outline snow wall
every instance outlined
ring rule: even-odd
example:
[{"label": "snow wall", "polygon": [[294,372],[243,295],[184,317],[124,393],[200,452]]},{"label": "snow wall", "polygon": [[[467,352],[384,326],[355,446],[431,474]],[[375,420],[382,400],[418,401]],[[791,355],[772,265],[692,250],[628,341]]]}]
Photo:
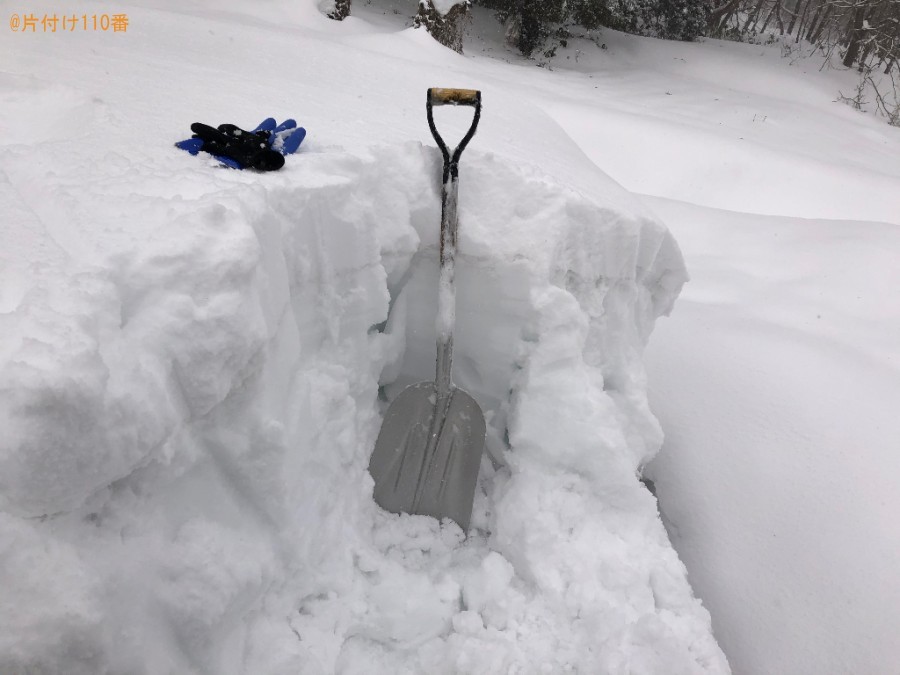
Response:
[{"label": "snow wall", "polygon": [[656,318],[669,310],[686,277],[680,253],[668,230],[638,209],[628,211],[622,191],[599,173],[594,195],[562,185],[539,172],[470,149],[461,166],[455,378],[483,407],[489,430],[469,538],[452,523],[385,513],[374,504],[367,465],[387,402],[405,383],[433,378],[440,192],[438,150],[410,143],[351,154],[341,151],[308,153],[279,177],[228,171],[185,155],[180,175],[152,174],[109,155],[73,180],[20,150],[9,149],[0,191],[5,210],[0,317],[0,668],[2,673],[250,673],[723,673],[729,669],[659,520],[655,500],[638,480],[639,469],[659,448],[662,433],[647,405],[641,353]]}]

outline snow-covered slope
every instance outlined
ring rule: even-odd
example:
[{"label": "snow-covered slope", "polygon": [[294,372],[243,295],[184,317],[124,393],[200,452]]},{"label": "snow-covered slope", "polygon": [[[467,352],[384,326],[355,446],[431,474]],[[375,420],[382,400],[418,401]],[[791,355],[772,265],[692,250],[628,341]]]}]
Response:
[{"label": "snow-covered slope", "polygon": [[693,275],[671,319],[663,322],[647,350],[651,400],[666,433],[665,446],[650,468],[673,539],[690,570],[692,583],[713,614],[716,633],[737,672],[778,671],[796,673],[892,673],[900,598],[900,527],[895,516],[898,509],[900,376],[900,311],[885,294],[900,284],[900,230],[892,224],[761,217],[707,209],[660,199],[650,201],[684,244]]},{"label": "snow-covered slope", "polygon": [[[548,117],[419,32],[380,34],[359,19],[332,25],[304,4],[240,5],[212,10],[198,3],[174,12],[130,7],[127,35],[20,36],[2,47],[10,73],[0,81],[2,231],[0,397],[0,671],[61,673],[421,673],[571,672],[722,673],[729,669],[638,473],[662,440],[648,405],[641,353],[657,316],[669,310],[686,276],[680,253],[667,229],[588,161]],[[432,376],[440,165],[424,124],[424,90],[430,84],[478,86],[485,90],[485,120],[462,165],[455,379],[479,400],[489,424],[485,458],[470,538],[451,523],[384,513],[373,504],[367,464],[385,402],[402,383]],[[281,172],[265,175],[229,171],[171,148],[195,120],[251,125],[268,114],[297,117],[311,132],[303,149]],[[443,117],[438,123],[458,129],[463,120]]]},{"label": "snow-covered slope", "polygon": [[856,70],[821,68],[821,57],[782,59],[779,48],[709,40],[693,43],[674,43],[603,32],[604,51],[575,39],[550,62],[556,71],[539,81],[541,103],[600,168],[640,196],[672,228],[691,275],[670,318],[660,322],[646,352],[651,405],[667,436],[658,457],[648,466],[672,540],[687,567],[694,588],[712,614],[714,631],[736,674],[896,673],[896,629],[900,619],[900,551],[898,443],[900,436],[900,303],[894,289],[900,287],[900,132],[835,100],[837,91],[853,91]]}]

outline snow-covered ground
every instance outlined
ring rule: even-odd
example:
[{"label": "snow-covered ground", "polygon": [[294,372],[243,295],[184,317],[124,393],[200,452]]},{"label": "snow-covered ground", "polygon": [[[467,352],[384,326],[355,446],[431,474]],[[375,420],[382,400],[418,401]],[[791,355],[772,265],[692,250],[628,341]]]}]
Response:
[{"label": "snow-covered ground", "polygon": [[[900,263],[900,132],[834,101],[838,89],[850,90],[851,72],[818,72],[819,62],[781,60],[777,50],[718,42],[678,44],[611,36],[612,65],[592,74],[601,81],[608,100],[586,112],[584,102],[561,97],[548,109],[600,168],[634,192],[669,226],[683,250],[690,276],[671,318],[660,322],[646,352],[652,404],[667,437],[661,453],[649,468],[675,545],[688,568],[692,584],[712,613],[714,631],[737,673],[895,673],[896,628],[900,619],[900,418]],[[617,87],[620,67],[627,68],[627,82]]]},{"label": "snow-covered ground", "polygon": [[897,521],[900,467],[900,385],[899,376],[900,314],[890,290],[900,285],[900,228],[886,223],[768,218],[701,208],[667,200],[650,201],[684,246],[692,276],[670,321],[661,322],[647,353],[652,405],[666,432],[666,442],[651,471],[678,550],[688,567],[692,583],[712,613],[717,637],[734,665],[743,672],[892,673],[900,598],[900,525]]},{"label": "snow-covered ground", "polygon": [[[849,76],[779,59],[777,50],[727,43],[674,44],[604,32],[606,49],[575,39],[541,70],[504,49],[486,13],[478,12],[462,57],[403,25],[414,5],[360,4],[338,25],[304,2],[156,2],[115,6],[129,17],[128,33],[12,34],[0,41],[0,505],[0,672],[101,673],[722,673],[730,670],[639,474],[667,434],[661,455],[648,466],[672,540],[735,673],[889,673],[900,609],[898,487],[900,303],[891,294],[900,281],[900,141],[897,130],[832,101]],[[373,504],[366,466],[385,404],[403,384],[433,375],[439,159],[423,118],[428,86],[480,87],[486,100],[482,124],[462,163],[455,380],[479,400],[489,425],[471,536],[427,518],[386,515]],[[297,118],[310,132],[300,152],[277,174],[235,172],[171,148],[195,121],[251,125],[268,116]],[[439,111],[438,123],[449,137],[469,123],[465,111]],[[112,12],[106,4],[85,2],[79,12]]]}]

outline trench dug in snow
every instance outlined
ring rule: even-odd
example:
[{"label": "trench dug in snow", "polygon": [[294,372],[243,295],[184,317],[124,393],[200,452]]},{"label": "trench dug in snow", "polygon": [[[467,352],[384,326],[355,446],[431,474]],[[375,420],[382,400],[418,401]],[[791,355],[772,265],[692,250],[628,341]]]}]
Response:
[{"label": "trench dug in snow", "polygon": [[[29,168],[11,172],[0,184],[34,250],[51,250],[65,236],[72,244],[50,264],[7,265],[0,328],[7,339],[0,354],[0,509],[0,568],[9,583],[0,604],[0,672],[43,666],[47,672],[360,673],[721,673],[729,669],[712,636],[708,615],[693,595],[638,471],[660,446],[661,432],[647,405],[641,353],[657,317],[669,310],[686,277],[676,242],[656,220],[562,185],[538,171],[470,150],[461,167],[454,381],[477,399],[488,422],[486,448],[469,539],[452,523],[385,513],[374,504],[367,466],[384,408],[405,384],[434,377],[440,170],[437,150],[410,143],[361,154],[315,153],[269,180],[197,164],[178,178],[129,184],[92,180],[104,194],[69,193],[51,181],[43,188],[73,207],[64,215],[22,201]],[[79,208],[101,197],[106,207],[99,225]],[[596,180],[622,204],[621,191],[600,174]]]}]

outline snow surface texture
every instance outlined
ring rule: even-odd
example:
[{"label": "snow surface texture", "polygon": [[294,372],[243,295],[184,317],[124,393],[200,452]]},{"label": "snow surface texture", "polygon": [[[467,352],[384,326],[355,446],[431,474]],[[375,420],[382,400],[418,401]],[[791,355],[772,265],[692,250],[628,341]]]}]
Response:
[{"label": "snow surface texture", "polygon": [[[508,433],[510,469],[494,473],[486,461],[473,538],[464,544],[458,527],[425,518],[388,515],[373,506],[367,460],[378,426],[378,378],[385,373],[388,385],[433,375],[439,156],[416,143],[364,157],[336,151],[307,157],[289,185],[267,191],[235,172],[199,179],[183,200],[108,194],[105,203],[139,207],[149,239],[114,251],[103,268],[27,263],[12,272],[21,290],[3,318],[2,408],[6,433],[0,454],[5,566],[18,593],[3,608],[4,670],[39,665],[52,672],[120,670],[234,672],[497,672],[508,668],[623,672],[640,664],[650,672],[722,672],[724,663],[658,519],[655,502],[635,476],[662,439],[647,406],[639,354],[657,314],[668,309],[685,276],[672,236],[654,222],[613,212],[539,174],[472,152],[463,174],[455,379],[481,402],[490,421],[489,443],[499,458]],[[53,225],[22,221],[12,240],[41,239]],[[78,593],[75,603],[56,603],[48,578]],[[149,635],[128,632],[141,616],[153,627]]]},{"label": "snow surface texture", "polygon": [[[485,92],[485,113],[462,170],[483,165],[489,149],[504,166],[540,162],[542,171],[616,213],[635,213],[634,198],[608,185],[584,155],[664,217],[679,243],[692,276],[670,317],[655,329],[646,355],[650,396],[667,438],[657,460],[649,465],[673,539],[736,674],[894,673],[900,604],[897,447],[900,429],[897,227],[900,221],[900,135],[884,123],[835,102],[836,92],[854,90],[855,71],[820,69],[818,60],[781,59],[779,49],[720,41],[673,43],[602,31],[602,44],[573,38],[539,69],[503,47],[503,27],[476,7],[464,59],[403,25],[416,11],[415,2],[356,2],[349,20],[332,23],[303,0],[190,0],[117,4],[131,19],[128,34],[9,35],[0,40],[0,313],[4,313],[2,360],[20,343],[6,340],[10,312],[44,294],[46,311],[29,319],[50,341],[84,352],[79,369],[46,379],[61,391],[74,391],[71,374],[93,372],[92,392],[106,385],[88,335],[103,328],[123,286],[146,289],[123,303],[155,325],[146,312],[185,316],[140,339],[145,357],[181,336],[180,364],[214,339],[258,341],[249,324],[219,334],[212,322],[240,297],[207,309],[200,288],[224,289],[212,272],[244,231],[252,241],[276,201],[293,213],[291,194],[305,161],[332,152],[362,163],[368,144],[433,143],[424,120],[424,92],[428,86],[475,86]],[[376,546],[353,505],[369,503],[333,478],[330,452],[291,488],[263,458],[248,471],[220,461],[252,447],[261,459],[286,446],[284,463],[304,461],[293,450],[346,447],[320,438],[344,430],[316,392],[339,394],[346,368],[324,366],[308,386],[305,433],[320,445],[294,445],[283,430],[233,421],[217,449],[197,421],[176,428],[171,460],[150,460],[137,476],[119,480],[105,510],[89,505],[52,519],[0,516],[0,654],[42,655],[51,668],[66,658],[67,672],[100,672],[114,652],[122,672],[214,672],[218,660],[296,672],[301,647],[287,626],[314,585],[329,603],[305,612],[306,636],[318,631],[327,654],[368,620],[349,625],[346,599],[365,612],[372,583],[347,570],[349,551]],[[254,124],[264,116],[295,117],[312,132],[298,158],[264,180],[223,171],[171,149],[194,121]],[[368,356],[384,383],[432,376],[431,338],[414,336],[400,356]],[[121,441],[135,455],[182,410],[180,393],[172,402],[120,403],[120,410],[140,411],[141,436]],[[492,635],[515,651],[514,630],[544,655],[540,621],[558,631],[568,616],[555,590],[530,622]],[[433,292],[430,279],[389,285],[408,289],[389,320],[433,332],[434,307],[410,298]],[[466,587],[491,593],[506,578],[487,546],[514,566],[510,585],[527,588],[535,608],[540,587],[517,575],[521,566],[490,542],[466,549],[498,583]],[[293,372],[286,366],[259,409],[274,420],[276,407],[300,418],[296,403],[277,398]],[[150,382],[171,382],[173,370],[138,362],[128,350],[116,357]],[[173,271],[164,285],[151,262],[120,266],[167,245]],[[349,672],[372,660],[352,636],[339,668]],[[283,507],[280,519],[255,517],[243,494]],[[204,343],[186,332],[196,304],[211,330]],[[433,599],[433,588],[416,577],[396,594]],[[184,285],[183,307],[155,306],[177,283]],[[327,174],[356,186],[363,170],[328,168]],[[186,386],[194,394],[216,389],[214,373]],[[269,475],[272,488],[254,492],[239,482]],[[448,579],[458,579],[464,564],[447,552]],[[477,223],[465,222],[463,248],[478,241]],[[486,463],[484,495],[502,495]],[[78,12],[110,12],[110,6],[84,0]],[[207,211],[236,185],[221,217]],[[615,604],[647,587],[623,584]],[[181,525],[202,515],[220,528]],[[471,373],[461,361],[456,376],[471,386]],[[89,528],[80,515],[109,512]],[[231,396],[256,393],[257,377]],[[81,399],[85,408],[106,406],[98,396]],[[20,501],[44,499],[12,486]],[[227,390],[236,362],[219,374]],[[487,444],[494,455],[505,446],[494,435]],[[605,569],[627,573],[631,559]],[[634,649],[630,666],[639,671],[641,650]],[[531,310],[491,307],[524,317]],[[580,528],[586,509],[570,510]],[[436,237],[437,215],[424,234]]]},{"label": "snow surface texture", "polygon": [[837,90],[851,91],[855,70],[819,70],[820,60],[783,60],[776,49],[713,40],[682,44],[604,33],[608,56],[595,60],[587,50],[577,64],[604,93],[603,105],[564,90],[578,81],[562,71],[557,96],[546,96],[554,117],[597,164],[661,216],[678,241],[691,276],[670,318],[658,324],[646,354],[651,406],[662,424],[666,442],[649,469],[673,544],[687,567],[692,585],[712,614],[714,631],[735,673],[848,674],[894,675],[897,671],[897,626],[900,622],[900,452],[900,299],[900,134],[897,129],[834,101]]},{"label": "snow surface texture", "polygon": [[[0,672],[95,673],[725,673],[729,669],[659,520],[655,501],[636,476],[661,444],[661,431],[647,404],[641,353],[657,316],[669,310],[687,275],[673,237],[615,184],[572,152],[543,117],[524,105],[494,105],[477,140],[506,154],[468,149],[461,167],[454,377],[486,411],[488,451],[501,468],[485,457],[469,539],[452,523],[385,513],[374,504],[367,466],[385,404],[405,383],[434,376],[440,166],[438,151],[413,140],[366,148],[350,133],[347,148],[311,143],[278,174],[260,175],[215,168],[215,162],[176,151],[156,137],[123,153],[133,127],[153,128],[145,87],[112,89],[108,103],[73,87],[9,76],[2,80],[4,140],[0,162],[4,249],[0,258],[0,427]],[[496,142],[519,124],[548,151],[542,171],[523,161],[518,147]],[[136,35],[136,49],[149,49],[178,25],[165,13],[131,13],[157,33]],[[391,101],[392,111],[414,109],[424,135],[423,87]],[[191,102],[173,102],[171,128],[187,127]],[[82,81],[105,82],[105,61],[83,65]],[[211,25],[256,36],[228,19]],[[52,78],[59,63],[47,56],[42,72]],[[388,129],[394,118],[384,113],[370,123]],[[263,70],[250,63],[248,80],[257,83]],[[278,48],[277,34],[265,29],[268,47]],[[31,125],[28,110],[41,111],[41,124]]]}]

